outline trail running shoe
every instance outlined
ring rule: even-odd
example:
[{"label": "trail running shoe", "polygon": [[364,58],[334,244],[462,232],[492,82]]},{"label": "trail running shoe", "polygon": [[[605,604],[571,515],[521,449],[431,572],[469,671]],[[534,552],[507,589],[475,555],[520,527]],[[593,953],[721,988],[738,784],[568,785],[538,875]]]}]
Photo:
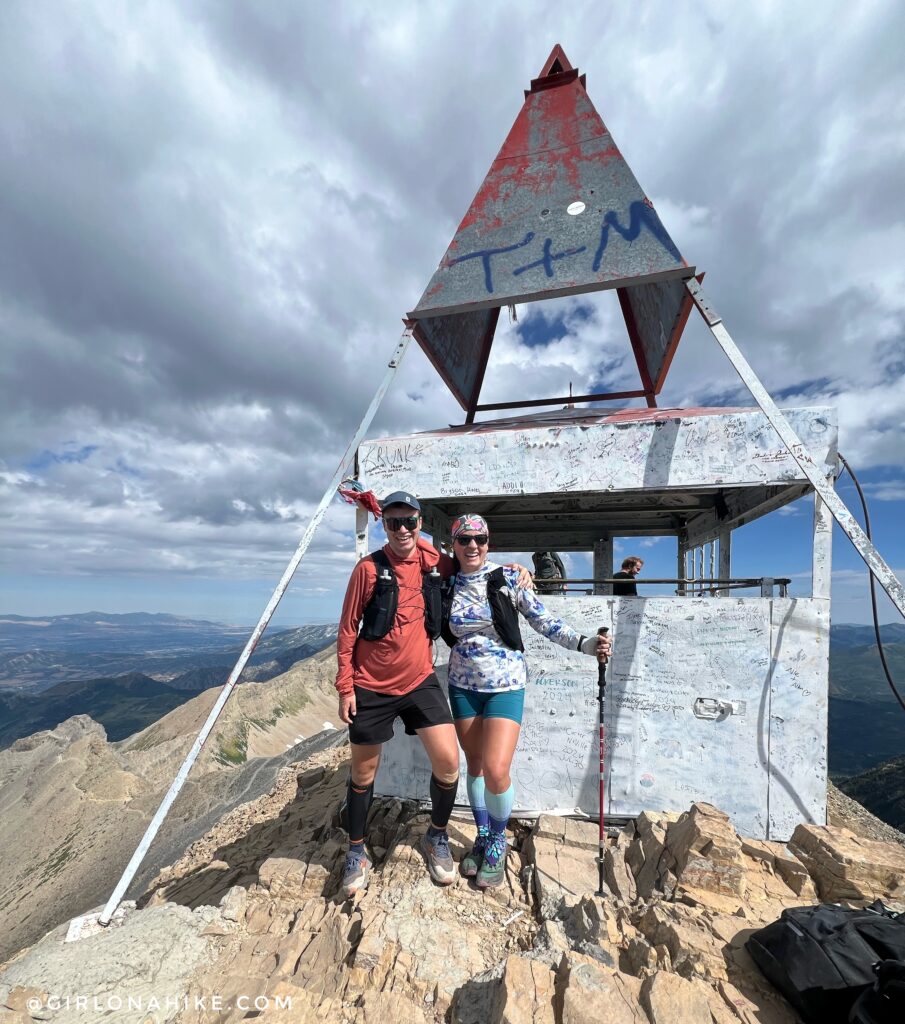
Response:
[{"label": "trail running shoe", "polygon": [[344,896],[350,898],[363,891],[367,886],[372,865],[365,851],[349,850],[346,857],[341,885]]},{"label": "trail running shoe", "polygon": [[476,875],[476,884],[480,889],[501,886],[505,876],[507,849],[507,841],[504,833],[497,833],[489,835],[484,854],[483,861]]},{"label": "trail running shoe", "polygon": [[479,870],[483,861],[484,854],[489,837],[489,833],[479,831],[472,850],[463,857],[460,865],[462,874],[466,877],[475,877]]},{"label": "trail running shoe", "polygon": [[442,885],[450,885],[455,879],[455,865],[449,847],[449,842],[446,830],[435,834],[425,833],[420,842],[420,850],[424,854],[429,872],[434,881]]}]

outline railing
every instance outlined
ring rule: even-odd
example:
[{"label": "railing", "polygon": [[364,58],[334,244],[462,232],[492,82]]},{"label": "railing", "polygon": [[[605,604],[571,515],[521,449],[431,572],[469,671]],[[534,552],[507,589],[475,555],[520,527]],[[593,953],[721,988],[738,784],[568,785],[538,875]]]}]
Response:
[{"label": "railing", "polygon": [[[641,578],[631,581],[625,579],[603,578],[589,578],[569,579],[563,584],[558,584],[556,580],[537,580],[539,587],[564,586],[565,592],[579,592],[592,595],[593,591],[585,588],[589,583],[595,586],[633,583],[637,586],[672,584],[676,586],[676,596],[717,596],[729,590],[758,588],[761,597],[774,597],[774,589],[778,588],[780,598],[787,597],[791,578],[775,578],[771,577],[718,579],[714,578],[693,578]],[[556,592],[548,589],[547,593]]]}]

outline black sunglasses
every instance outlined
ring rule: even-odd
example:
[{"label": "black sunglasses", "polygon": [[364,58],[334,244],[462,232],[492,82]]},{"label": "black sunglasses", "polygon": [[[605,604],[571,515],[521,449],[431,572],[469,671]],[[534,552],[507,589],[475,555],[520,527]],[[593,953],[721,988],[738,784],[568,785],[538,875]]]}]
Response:
[{"label": "black sunglasses", "polygon": [[455,538],[454,542],[466,548],[472,540],[479,546],[483,546],[488,544],[489,538],[488,534],[479,534],[475,535],[460,535]]},{"label": "black sunglasses", "polygon": [[396,532],[404,527],[413,532],[418,526],[420,517],[417,515],[402,517],[382,517],[386,528],[392,532]]}]

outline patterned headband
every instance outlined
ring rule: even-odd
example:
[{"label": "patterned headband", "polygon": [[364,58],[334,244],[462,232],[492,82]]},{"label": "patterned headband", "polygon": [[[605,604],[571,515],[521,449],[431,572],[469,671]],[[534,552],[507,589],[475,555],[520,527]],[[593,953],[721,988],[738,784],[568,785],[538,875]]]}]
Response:
[{"label": "patterned headband", "polygon": [[451,528],[452,538],[454,541],[462,532],[481,533],[489,534],[489,528],[484,518],[479,515],[473,514],[463,514],[454,521]]}]

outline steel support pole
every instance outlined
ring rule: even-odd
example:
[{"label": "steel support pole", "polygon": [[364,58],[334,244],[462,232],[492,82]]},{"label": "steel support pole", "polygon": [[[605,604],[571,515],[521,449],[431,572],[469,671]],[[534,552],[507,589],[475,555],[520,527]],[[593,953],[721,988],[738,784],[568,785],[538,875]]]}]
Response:
[{"label": "steel support pole", "polygon": [[[613,552],[613,538],[608,535],[595,541],[593,551],[593,576],[595,580],[612,578],[614,569]],[[611,596],[613,591],[612,584],[594,583],[594,594]]]},{"label": "steel support pole", "polygon": [[686,288],[717,342],[800,468],[887,594],[900,613],[905,617],[905,589],[824,475],[824,471],[816,464],[811,454],[768,393],[730,336],[718,314],[706,298],[698,282],[693,278],[686,282]]},{"label": "steel support pole", "polygon": [[361,506],[356,504],[355,522],[356,524],[356,559],[360,560],[367,555],[368,551],[369,517],[369,511]]},{"label": "steel support pole", "polygon": [[[812,560],[812,597],[829,600],[831,596],[831,561],[833,532],[831,515],[821,497],[815,493],[814,498],[814,506]],[[832,486],[832,476],[829,482]]]},{"label": "steel support pole", "polygon": [[[719,537],[719,563],[718,576],[722,579],[727,579],[731,577],[731,529],[727,528],[723,528],[720,532]],[[723,596],[725,592],[717,589],[717,596]]]},{"label": "steel support pole", "polygon": [[[682,531],[677,538],[677,578],[684,581],[688,576],[687,554],[688,556],[687,531]],[[686,596],[687,592],[687,588],[684,583],[680,583],[677,589],[677,596]]]},{"label": "steel support pole", "polygon": [[349,464],[365,435],[393,379],[411,340],[411,330],[407,327],[393,353],[384,378],[338,466],[330,483],[312,517],[298,546],[210,713],[126,868],[98,919],[100,924],[106,926],[110,921],[172,805],[182,788],[194,763],[288,586],[331,502]]}]

